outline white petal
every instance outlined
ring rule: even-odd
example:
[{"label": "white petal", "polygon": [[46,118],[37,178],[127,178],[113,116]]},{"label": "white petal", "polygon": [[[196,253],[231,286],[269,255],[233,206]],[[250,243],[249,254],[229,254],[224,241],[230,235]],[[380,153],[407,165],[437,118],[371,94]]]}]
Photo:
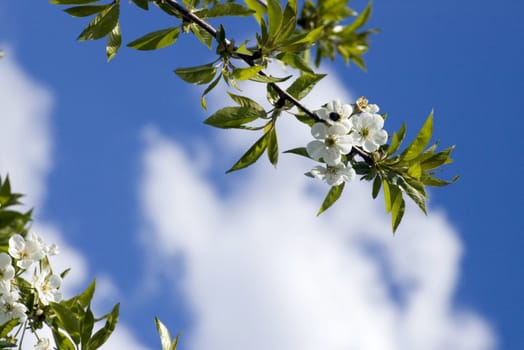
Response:
[{"label": "white petal", "polygon": [[326,138],[328,134],[328,126],[327,126],[323,123],[316,123],[312,126],[311,131],[312,136],[316,138],[317,139],[322,140]]},{"label": "white petal", "polygon": [[339,138],[336,145],[340,152],[344,154],[346,154],[350,152],[352,148],[353,143],[352,142],[352,137],[349,135],[344,135],[340,137]]},{"label": "white petal", "polygon": [[332,148],[329,148],[324,151],[323,159],[326,164],[332,166],[339,164],[341,160],[341,156],[340,152],[336,149]]},{"label": "white petal", "polygon": [[371,114],[370,128],[371,127],[376,130],[381,129],[382,129],[384,124],[384,120],[380,115],[376,114]]},{"label": "white petal", "polygon": [[349,118],[349,117],[353,112],[353,108],[352,106],[348,104],[344,104],[342,107],[342,111],[341,116],[342,114],[343,118]]},{"label": "white petal", "polygon": [[331,186],[337,186],[341,184],[344,181],[342,177],[338,173],[332,174],[334,173],[331,173],[326,176],[326,182]]},{"label": "white petal", "polygon": [[347,134],[349,130],[346,128],[348,127],[341,123],[336,123],[329,127],[327,131],[329,135],[343,135]]},{"label": "white petal", "polygon": [[309,172],[316,178],[321,179],[321,180],[325,178],[326,172],[326,168],[322,166],[316,166]]},{"label": "white petal", "polygon": [[325,120],[329,120],[329,111],[324,108],[323,108],[314,112],[320,119]]},{"label": "white petal", "polygon": [[374,104],[368,104],[368,106],[367,111],[373,114],[377,114],[378,113],[380,109],[378,105]]},{"label": "white petal", "polygon": [[317,160],[323,157],[326,147],[324,143],[320,141],[311,141],[311,142],[307,144],[306,149],[308,153],[312,158]]},{"label": "white petal", "polygon": [[381,130],[377,130],[377,131],[373,133],[372,138],[373,142],[374,142],[378,145],[382,145],[386,143],[388,138],[388,135],[386,131],[382,129]]},{"label": "white petal", "polygon": [[349,168],[342,169],[340,172],[340,174],[344,177],[344,181],[349,182],[354,181],[352,180],[356,177],[356,173],[355,170],[351,167],[347,167]]},{"label": "white petal", "polygon": [[373,152],[377,150],[378,149],[378,145],[372,141],[367,139],[366,139],[363,144],[363,147],[366,152]]},{"label": "white petal", "polygon": [[19,258],[20,257],[20,253],[25,247],[25,240],[21,235],[17,234],[14,234],[9,240],[9,246],[8,251],[11,256],[15,258]]},{"label": "white petal", "polygon": [[11,258],[7,253],[3,252],[1,252],[0,255],[0,268],[7,268],[5,267],[11,266],[12,259]]}]

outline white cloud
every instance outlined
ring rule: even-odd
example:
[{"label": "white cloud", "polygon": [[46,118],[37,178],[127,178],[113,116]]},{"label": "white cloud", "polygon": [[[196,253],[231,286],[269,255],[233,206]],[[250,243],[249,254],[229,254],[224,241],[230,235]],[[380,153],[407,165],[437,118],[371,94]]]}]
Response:
[{"label": "white cloud", "polygon": [[[46,188],[46,179],[52,164],[52,149],[51,120],[50,114],[53,100],[51,92],[29,76],[16,62],[13,50],[1,45],[7,55],[0,62],[0,174],[3,178],[9,174],[13,191],[26,194],[23,200],[26,207],[36,207],[36,213],[45,200]],[[63,288],[64,296],[68,298],[82,290],[88,285],[88,266],[85,256],[65,240],[57,225],[37,220],[31,229],[50,243],[56,243],[60,248],[60,254],[50,259],[55,272],[61,272],[67,268],[72,268],[64,281]],[[142,350],[146,348],[137,341],[133,333],[124,323],[120,323],[104,349],[125,349]],[[103,276],[98,291],[95,295],[95,309],[99,298],[113,299],[120,294],[108,276]],[[37,340],[28,335],[24,344],[24,349],[32,349]],[[50,332],[42,331],[41,335],[51,338]],[[108,311],[104,304],[104,312]]]},{"label": "white cloud", "polygon": [[[142,189],[148,236],[152,260],[163,260],[163,266],[172,267],[182,256],[184,269],[183,275],[171,275],[172,288],[181,288],[195,318],[194,329],[186,330],[182,341],[190,349],[262,349],[285,350],[291,349],[440,350],[494,349],[495,337],[484,319],[473,311],[460,309],[455,305],[454,294],[459,273],[462,246],[457,234],[442,212],[432,208],[430,216],[425,218],[414,206],[408,206],[406,217],[396,237],[391,236],[389,220],[379,202],[371,201],[370,190],[366,184],[352,183],[336,206],[317,219],[314,215],[327,188],[301,174],[313,165],[306,160],[283,155],[277,172],[263,159],[252,169],[223,179],[232,190],[222,194],[186,147],[150,130],[144,155],[144,175]],[[244,150],[249,143],[232,141],[226,135],[219,138],[221,145],[209,144],[210,148],[222,150],[221,157],[229,157]],[[280,129],[292,134],[291,118],[283,119]],[[341,97],[347,96],[336,80],[327,84],[335,88]],[[299,144],[307,132],[291,142]],[[332,99],[332,91],[323,90]],[[170,269],[162,272],[169,277]]]},{"label": "white cloud", "polygon": [[42,202],[45,191],[45,179],[51,165],[50,113],[52,102],[52,95],[48,90],[30,78],[19,66],[14,60],[12,51],[3,47],[6,55],[0,62],[0,174],[4,177],[8,172],[12,185],[16,191],[31,194],[23,200],[29,207]]}]

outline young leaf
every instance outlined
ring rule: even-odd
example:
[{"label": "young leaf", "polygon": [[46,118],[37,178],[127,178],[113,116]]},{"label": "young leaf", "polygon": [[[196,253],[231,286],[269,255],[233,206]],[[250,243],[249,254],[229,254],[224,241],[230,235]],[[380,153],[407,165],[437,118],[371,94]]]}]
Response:
[{"label": "young leaf", "polygon": [[153,50],[162,48],[166,47],[175,43],[179,35],[180,31],[180,27],[172,27],[170,28],[164,29],[149,33],[131,42],[126,46],[139,50]]},{"label": "young leaf", "polygon": [[108,5],[88,5],[86,6],[77,6],[68,8],[63,11],[67,12],[70,15],[74,17],[83,17],[90,16],[94,14],[98,13],[105,9]]},{"label": "young leaf", "polygon": [[406,124],[402,123],[401,127],[398,132],[394,133],[392,137],[391,143],[387,151],[388,154],[393,154],[397,151],[401,144],[405,136],[406,130]]},{"label": "young leaf", "polygon": [[118,321],[119,312],[119,308],[120,304],[116,304],[113,308],[111,312],[107,315],[107,319],[105,325],[93,335],[93,336],[88,342],[86,346],[87,350],[93,350],[97,349],[103,345],[107,340],[111,334],[114,330]]},{"label": "young leaf", "polygon": [[113,29],[109,34],[107,39],[106,50],[107,62],[111,61],[115,56],[119,49],[122,41],[120,27],[119,23],[117,21],[117,23]]},{"label": "young leaf", "polygon": [[282,25],[283,17],[282,9],[280,6],[280,0],[268,0],[267,3],[268,28],[269,41],[271,41],[277,37],[279,33],[280,29]]},{"label": "young leaf", "polygon": [[353,22],[343,30],[343,33],[349,33],[353,32],[363,26],[368,20],[371,14],[372,4],[372,2],[369,2],[367,6],[361,14],[356,18],[354,22]]},{"label": "young leaf", "polygon": [[257,161],[264,152],[267,147],[269,137],[269,133],[265,133],[262,137],[258,139],[242,157],[225,173],[229,173],[246,167],[252,164]]},{"label": "young leaf", "polygon": [[239,106],[241,107],[226,107],[219,110],[212,115],[204,121],[204,123],[215,127],[222,128],[236,128],[240,127],[244,124],[248,123],[257,119],[265,116],[265,112],[254,109],[247,107]]},{"label": "young leaf", "polygon": [[212,83],[207,86],[207,87],[204,91],[201,97],[201,104],[205,111],[206,109],[207,111],[207,104],[205,99],[205,95],[206,95],[214,88],[215,88],[218,83],[222,77],[222,76],[221,72]]},{"label": "young leaf", "polygon": [[408,161],[413,159],[417,157],[424,149],[430,140],[432,135],[433,121],[433,112],[431,112],[424,124],[417,135],[414,141],[402,152],[401,157],[403,160]]},{"label": "young leaf", "polygon": [[0,326],[0,339],[2,339],[6,338],[9,333],[19,324],[19,320],[17,319],[13,319],[9,321]]},{"label": "young leaf", "polygon": [[101,38],[105,36],[111,32],[118,22],[119,12],[119,6],[117,2],[112,5],[110,5],[96,16],[81,33],[77,39],[81,41],[90,40],[96,40]]},{"label": "young leaf", "polygon": [[254,11],[253,15],[259,24],[261,23],[263,14],[265,13],[266,8],[262,5],[256,0],[244,0],[244,1],[248,7],[249,8]]},{"label": "young leaf", "polygon": [[213,37],[209,33],[199,26],[193,23],[191,23],[189,27],[191,31],[198,39],[201,42],[205,45],[210,49],[212,48]]},{"label": "young leaf", "polygon": [[396,198],[392,206],[392,227],[393,233],[395,233],[401,221],[405,211],[405,204],[404,199],[403,199],[401,194],[399,194]]},{"label": "young leaf", "polygon": [[321,214],[335,203],[340,197],[343,191],[345,184],[346,183],[343,183],[337,186],[332,186],[330,190],[326,196],[318,212],[317,213],[317,217]]},{"label": "young leaf", "polygon": [[250,79],[256,75],[263,69],[263,66],[251,66],[253,67],[239,68],[234,68],[232,72],[232,77],[237,80],[241,81]]},{"label": "young leaf", "polygon": [[315,74],[303,73],[300,77],[295,80],[287,90],[287,92],[297,99],[300,100],[306,96],[320,80],[326,76],[326,74]]},{"label": "young leaf", "polygon": [[86,289],[74,299],[77,299],[83,307],[85,307],[89,306],[94,295],[96,287],[96,279],[94,279]]},{"label": "young leaf", "polygon": [[87,343],[91,337],[94,325],[95,319],[94,321],[94,316],[90,308],[91,307],[88,307],[82,320],[80,329],[81,335],[81,344],[82,348],[86,347]]},{"label": "young leaf", "polygon": [[422,169],[427,170],[433,169],[446,164],[452,163],[453,161],[450,157],[450,155],[454,148],[454,146],[452,146],[440,152],[435,154],[428,158],[424,160],[420,163]]},{"label": "young leaf", "polygon": [[377,197],[381,187],[382,181],[381,177],[378,175],[376,176],[375,177],[373,182],[372,193],[372,198],[375,199]]},{"label": "young leaf", "polygon": [[194,84],[204,84],[208,83],[212,81],[216,73],[217,69],[212,63],[209,64],[186,68],[179,68],[174,71],[179,77],[187,82]]},{"label": "young leaf", "polygon": [[263,113],[265,116],[265,111],[263,107],[255,101],[247,97],[233,94],[234,93],[227,92],[228,94],[233,100],[234,101],[241,106],[250,108],[260,112],[261,116]]},{"label": "young leaf", "polygon": [[262,83],[273,83],[282,82],[287,80],[293,76],[291,75],[284,77],[281,78],[258,74],[249,79],[249,80]]},{"label": "young leaf", "polygon": [[171,344],[171,336],[169,331],[167,327],[162,323],[158,317],[155,317],[155,323],[160,337],[161,345],[161,349],[164,350],[170,350]]},{"label": "young leaf", "polygon": [[269,130],[269,136],[268,141],[267,152],[269,160],[275,167],[277,166],[279,153],[278,146],[278,142],[276,130],[273,123],[273,127]]}]

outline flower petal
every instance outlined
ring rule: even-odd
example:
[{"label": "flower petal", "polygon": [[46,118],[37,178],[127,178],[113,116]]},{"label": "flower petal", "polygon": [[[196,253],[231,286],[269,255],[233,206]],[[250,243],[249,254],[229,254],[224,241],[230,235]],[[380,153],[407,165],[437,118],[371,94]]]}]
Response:
[{"label": "flower petal", "polygon": [[373,152],[377,150],[378,149],[378,145],[371,140],[367,139],[366,139],[362,145],[365,151],[368,152]]},{"label": "flower petal", "polygon": [[319,140],[321,140],[325,139],[328,135],[328,126],[327,126],[323,123],[316,123],[312,126],[311,131],[312,136]]},{"label": "flower petal", "polygon": [[341,159],[341,155],[339,151],[337,149],[333,148],[327,148],[324,152],[323,157],[322,157],[324,161],[327,165],[334,166],[340,163]]},{"label": "flower petal", "polygon": [[320,141],[312,141],[307,144],[306,149],[310,157],[317,160],[323,157],[325,152],[326,147],[324,143]]},{"label": "flower petal", "polygon": [[382,129],[375,132],[374,132],[371,139],[378,145],[382,145],[386,143],[388,138],[388,135],[386,131]]}]

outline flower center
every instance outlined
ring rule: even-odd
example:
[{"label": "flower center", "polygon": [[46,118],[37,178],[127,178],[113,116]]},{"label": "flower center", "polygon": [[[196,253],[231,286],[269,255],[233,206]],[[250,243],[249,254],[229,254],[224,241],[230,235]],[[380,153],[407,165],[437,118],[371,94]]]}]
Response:
[{"label": "flower center", "polygon": [[368,137],[370,133],[369,129],[366,127],[365,127],[360,130],[360,134],[364,139]]},{"label": "flower center", "polygon": [[329,175],[333,176],[337,174],[337,168],[335,167],[327,166],[326,173],[326,175],[330,176]]},{"label": "flower center", "polygon": [[327,137],[324,142],[327,147],[331,147],[335,146],[337,140],[335,136],[331,135]]},{"label": "flower center", "polygon": [[338,113],[334,112],[332,112],[329,114],[329,118],[333,121],[336,122],[340,120],[341,118],[341,117]]}]

